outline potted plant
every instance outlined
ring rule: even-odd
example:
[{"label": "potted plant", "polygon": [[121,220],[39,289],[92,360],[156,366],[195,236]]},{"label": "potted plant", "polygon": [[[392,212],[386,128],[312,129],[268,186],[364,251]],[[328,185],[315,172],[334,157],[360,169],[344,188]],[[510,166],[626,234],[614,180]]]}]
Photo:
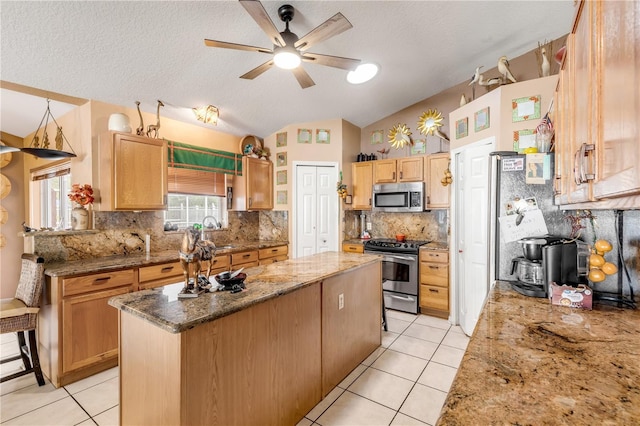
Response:
[{"label": "potted plant", "polygon": [[92,185],[87,184],[81,185],[77,184],[73,184],[71,190],[67,197],[76,204],[71,213],[71,224],[73,230],[81,230],[88,229],[89,223],[89,213],[86,207],[88,205],[92,205],[94,201]]}]

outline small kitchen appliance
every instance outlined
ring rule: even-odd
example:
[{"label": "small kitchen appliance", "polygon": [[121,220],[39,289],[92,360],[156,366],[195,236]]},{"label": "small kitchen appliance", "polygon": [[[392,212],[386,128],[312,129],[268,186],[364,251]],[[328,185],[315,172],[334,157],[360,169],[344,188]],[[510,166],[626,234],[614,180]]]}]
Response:
[{"label": "small kitchen appliance", "polygon": [[542,252],[543,257],[544,281],[545,288],[548,294],[551,283],[555,283],[558,285],[569,285],[575,287],[582,284],[587,284],[587,277],[589,270],[589,257],[590,253],[588,245],[582,241],[574,240],[554,241],[543,247]]},{"label": "small kitchen appliance", "polygon": [[547,297],[547,286],[544,279],[543,252],[543,247],[551,243],[562,241],[562,237],[548,235],[543,236],[523,238],[517,242],[522,245],[523,257],[512,258],[511,271],[511,275],[515,276],[516,280],[511,282],[512,289],[520,293],[529,296],[542,298]]},{"label": "small kitchen appliance", "polygon": [[418,313],[419,303],[419,263],[418,254],[420,246],[429,242],[412,240],[398,241],[394,238],[384,238],[382,239],[372,239],[364,243],[364,249],[365,253],[382,255],[382,283],[384,302],[386,308],[412,313]]}]

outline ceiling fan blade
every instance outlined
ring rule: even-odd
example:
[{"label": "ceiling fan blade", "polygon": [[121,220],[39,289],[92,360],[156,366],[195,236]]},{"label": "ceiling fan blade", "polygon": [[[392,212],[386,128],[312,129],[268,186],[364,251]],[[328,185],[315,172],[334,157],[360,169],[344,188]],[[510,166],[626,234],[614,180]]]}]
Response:
[{"label": "ceiling fan blade", "polygon": [[301,51],[304,51],[316,44],[321,42],[352,28],[352,24],[340,13],[338,13],[315,28],[297,41],[294,46]]},{"label": "ceiling fan blade", "polygon": [[254,0],[240,0],[240,2],[245,9],[262,29],[268,36],[275,46],[276,45],[285,46],[285,42],[264,8],[260,1]]},{"label": "ceiling fan blade", "polygon": [[212,47],[224,48],[231,49],[248,51],[252,51],[272,54],[273,52],[271,49],[239,44],[219,41],[207,39],[205,39],[205,45]]},{"label": "ceiling fan blade", "polygon": [[315,85],[315,83],[301,65],[292,70],[301,87],[304,89]]},{"label": "ceiling fan blade", "polygon": [[270,60],[266,62],[253,69],[241,76],[240,77],[240,78],[247,79],[251,80],[257,77],[269,69],[274,65],[274,60]]},{"label": "ceiling fan blade", "polygon": [[341,57],[327,55],[321,54],[317,54],[309,52],[305,52],[302,56],[303,61],[342,69],[350,71],[354,70],[361,62],[361,60]]}]

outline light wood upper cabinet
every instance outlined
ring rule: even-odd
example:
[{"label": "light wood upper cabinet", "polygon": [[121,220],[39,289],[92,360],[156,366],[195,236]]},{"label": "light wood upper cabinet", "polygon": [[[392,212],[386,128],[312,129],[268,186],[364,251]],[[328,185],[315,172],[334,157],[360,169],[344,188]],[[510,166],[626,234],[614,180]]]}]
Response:
[{"label": "light wood upper cabinet", "polygon": [[440,153],[427,156],[424,162],[424,175],[427,181],[426,188],[427,194],[426,209],[439,208],[449,208],[450,204],[450,185],[444,186],[441,184],[441,180],[444,176],[445,171],[449,168],[449,163],[450,157],[449,153]]},{"label": "light wood upper cabinet", "polygon": [[129,134],[108,132],[99,137],[99,156],[97,170],[97,177],[100,199],[98,208],[103,211],[130,210],[166,210],[167,194],[167,144],[165,140],[147,138]]},{"label": "light wood upper cabinet", "polygon": [[242,158],[242,176],[237,176],[233,177],[233,210],[249,211],[254,210],[269,210],[273,209],[273,165],[272,161],[259,159],[246,156]]},{"label": "light wood upper cabinet", "polygon": [[636,2],[619,2],[581,1],[573,30],[567,40],[567,54],[560,75],[556,97],[556,204],[574,206],[578,208],[640,208],[640,126],[637,119],[640,114],[640,56],[636,46],[640,43],[640,5]]},{"label": "light wood upper cabinet", "polygon": [[372,206],[373,170],[373,162],[356,162],[352,164],[353,195],[352,204],[354,210],[370,210]]},{"label": "light wood upper cabinet", "polygon": [[379,160],[373,162],[374,184],[384,183],[409,182],[418,182],[423,180],[423,157],[407,157],[407,158]]}]

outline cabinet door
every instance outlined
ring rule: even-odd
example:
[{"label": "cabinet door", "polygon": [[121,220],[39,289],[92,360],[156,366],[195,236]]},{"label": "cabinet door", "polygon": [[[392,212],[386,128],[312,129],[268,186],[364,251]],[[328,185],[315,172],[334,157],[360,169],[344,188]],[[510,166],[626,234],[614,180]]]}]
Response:
[{"label": "cabinet door", "polygon": [[144,267],[139,268],[139,290],[147,289],[173,283],[180,282],[183,276],[183,271],[180,262],[172,262],[163,264]]},{"label": "cabinet door", "polygon": [[[569,180],[573,178],[571,166],[572,164],[571,151],[572,109],[571,102],[572,98],[570,88],[571,86],[569,66],[570,61],[567,59],[559,73],[558,89],[556,95],[555,135],[555,181],[554,185],[555,199],[555,204],[568,204]],[[573,49],[573,34],[569,34],[567,41],[567,49]]]},{"label": "cabinet door", "polygon": [[449,300],[448,289],[429,285],[420,285],[420,307],[423,308],[439,310],[448,312],[449,306]]},{"label": "cabinet door", "polygon": [[112,194],[114,210],[165,210],[167,205],[167,146],[166,141],[116,133],[114,137],[113,154],[113,185]]},{"label": "cabinet door", "polygon": [[345,252],[359,253],[360,254],[364,253],[364,248],[363,244],[357,244],[343,243],[342,246],[342,250]]},{"label": "cabinet door", "polygon": [[269,210],[273,208],[273,165],[271,161],[263,160],[247,157],[245,157],[245,167],[242,172],[246,175],[247,193],[247,210]]},{"label": "cabinet door", "polygon": [[245,252],[235,253],[231,253],[231,264],[233,269],[237,269],[238,267],[242,267],[257,266],[259,261],[258,250]]},{"label": "cabinet door", "polygon": [[419,182],[423,181],[424,177],[423,172],[423,157],[413,157],[398,159],[397,162],[398,178],[398,182]]},{"label": "cabinet door", "polygon": [[373,167],[374,183],[395,183],[397,178],[396,171],[397,169],[396,160],[379,160],[373,162]]},{"label": "cabinet door", "polygon": [[640,114],[640,52],[640,3],[636,1],[612,1],[610,2],[595,2],[597,21],[601,26],[598,28],[599,40],[602,46],[598,62],[600,79],[599,116],[598,123],[600,127],[596,143],[597,167],[596,180],[593,185],[593,192],[596,199],[640,193],[640,124],[638,118]]},{"label": "cabinet door", "polygon": [[427,200],[427,209],[432,208],[449,208],[450,204],[450,185],[444,186],[440,182],[444,175],[445,171],[449,168],[449,163],[450,157],[448,153],[436,154],[427,156],[425,160],[425,169]]},{"label": "cabinet door", "polygon": [[371,162],[360,162],[358,163],[352,163],[353,193],[353,210],[370,210],[372,206],[373,167]]},{"label": "cabinet door", "polygon": [[595,152],[586,150],[595,143],[595,103],[597,90],[593,90],[595,86],[595,50],[594,39],[595,31],[594,27],[593,6],[596,2],[582,2],[574,32],[573,45],[572,51],[568,51],[568,59],[572,61],[571,68],[574,83],[572,108],[573,112],[573,136],[571,140],[571,154],[573,158],[572,177],[569,181],[569,202],[574,203],[585,202],[591,200],[591,187],[589,180],[593,171],[591,164]]},{"label": "cabinet door", "polygon": [[63,374],[84,367],[103,361],[109,358],[118,357],[118,310],[108,305],[108,300],[112,297],[129,292],[130,286],[120,288],[64,298],[62,302],[62,368]]}]

